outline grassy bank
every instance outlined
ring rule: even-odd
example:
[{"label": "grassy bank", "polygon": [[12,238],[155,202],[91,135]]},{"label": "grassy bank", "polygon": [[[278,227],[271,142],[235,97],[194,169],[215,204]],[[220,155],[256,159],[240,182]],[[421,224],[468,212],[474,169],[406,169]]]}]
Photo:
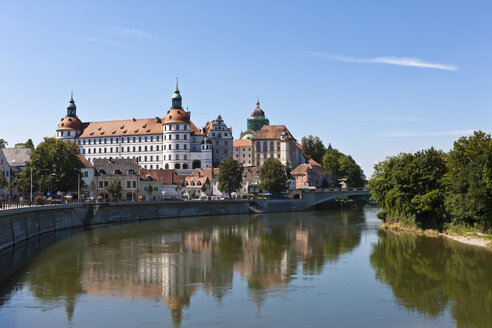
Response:
[{"label": "grassy bank", "polygon": [[415,225],[406,224],[399,221],[393,221],[391,222],[382,222],[380,225],[381,229],[395,231],[407,232],[430,237],[445,237],[466,244],[470,245],[490,248],[492,251],[492,234],[480,232],[480,230],[467,227],[457,226],[447,226],[442,232],[434,229],[422,229]]}]

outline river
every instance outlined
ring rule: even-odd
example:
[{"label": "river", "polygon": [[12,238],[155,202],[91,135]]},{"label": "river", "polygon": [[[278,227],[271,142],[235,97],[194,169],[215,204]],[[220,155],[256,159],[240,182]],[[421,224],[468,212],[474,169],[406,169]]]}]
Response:
[{"label": "river", "polygon": [[78,232],[58,232],[32,240],[0,255],[0,327],[311,327],[492,327],[492,251],[449,240],[381,231],[374,207],[355,210],[220,216],[149,221],[102,227]]}]

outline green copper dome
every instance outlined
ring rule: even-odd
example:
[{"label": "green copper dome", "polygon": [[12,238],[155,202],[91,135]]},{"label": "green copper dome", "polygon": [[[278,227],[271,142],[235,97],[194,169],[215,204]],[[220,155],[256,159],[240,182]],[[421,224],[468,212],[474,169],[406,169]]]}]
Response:
[{"label": "green copper dome", "polygon": [[181,95],[180,95],[179,91],[175,91],[175,92],[172,97],[172,99],[182,99]]},{"label": "green copper dome", "polygon": [[252,139],[254,136],[251,134],[247,134],[245,135],[240,139]]}]

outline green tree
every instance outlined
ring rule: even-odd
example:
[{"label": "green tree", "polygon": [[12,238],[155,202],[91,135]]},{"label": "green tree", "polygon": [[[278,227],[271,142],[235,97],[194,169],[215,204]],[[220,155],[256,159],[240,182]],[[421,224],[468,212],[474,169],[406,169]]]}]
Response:
[{"label": "green tree", "polygon": [[96,185],[93,179],[91,179],[90,184],[89,182],[88,188],[87,188],[89,192],[94,192],[96,189]]},{"label": "green tree", "polygon": [[0,148],[6,148],[6,147],[8,144],[9,143],[5,140],[4,139],[0,139]]},{"label": "green tree", "polygon": [[442,151],[431,148],[413,154],[405,153],[391,157],[375,165],[375,171],[369,182],[372,196],[385,211],[384,219],[389,218],[425,228],[442,228],[445,216],[444,207],[444,194],[443,177],[446,172],[445,155]]},{"label": "green tree", "polygon": [[4,175],[3,171],[0,168],[0,188],[2,188],[6,187],[8,182],[7,179]]},{"label": "green tree", "polygon": [[462,138],[454,143],[454,147],[449,153],[447,157],[448,171],[445,178],[446,186],[446,208],[450,216],[452,223],[458,224],[462,224],[486,230],[492,230],[492,142],[491,135],[477,130],[473,135],[467,138]]},{"label": "green tree", "polygon": [[277,159],[273,158],[268,158],[260,169],[260,188],[265,191],[272,193],[276,193],[286,191],[288,188],[286,172],[284,165]]},{"label": "green tree", "polygon": [[218,187],[220,191],[226,192],[229,194],[229,198],[231,198],[231,193],[237,191],[241,188],[242,184],[242,178],[243,168],[242,164],[232,158],[226,158],[220,163],[219,167],[219,172],[217,178],[219,183]]},{"label": "green tree", "polygon": [[146,191],[149,197],[150,198],[151,198],[153,190],[153,185],[151,183],[150,181],[146,188]]},{"label": "green tree", "polygon": [[323,167],[332,177],[332,185],[335,187],[339,187],[339,180],[343,178],[347,180],[347,185],[355,187],[363,187],[367,182],[366,178],[361,168],[349,154],[348,156],[333,148],[329,145],[328,149],[325,152],[322,163]]},{"label": "green tree", "polygon": [[361,168],[350,155],[348,157],[344,154],[340,154],[340,157],[338,158],[339,166],[339,173],[341,177],[347,179],[348,186],[359,187],[363,187],[367,182],[364,174]]},{"label": "green tree", "polygon": [[76,190],[77,188],[80,171],[83,166],[78,157],[79,151],[77,144],[70,142],[66,142],[53,138],[45,138],[31,153],[30,160],[26,162],[26,169],[20,172],[16,178],[18,189],[24,193],[28,193],[30,189],[30,181],[31,167],[33,174],[33,190],[48,191],[51,184],[53,191],[61,191]]},{"label": "green tree", "polygon": [[118,196],[122,189],[121,182],[118,180],[111,180],[106,187],[106,190],[110,193],[112,194],[112,198],[118,200]]},{"label": "green tree", "polygon": [[319,137],[310,135],[307,137],[303,137],[301,143],[302,141],[302,145],[303,149],[302,149],[304,156],[308,159],[312,159],[317,162],[321,163],[323,156],[325,152],[325,146],[324,146],[322,141]]},{"label": "green tree", "polygon": [[29,139],[24,143],[19,143],[15,144],[14,148],[27,148],[34,149],[35,147],[33,141],[30,139]]},{"label": "green tree", "polygon": [[340,153],[338,150],[329,147],[326,151],[323,157],[322,164],[323,167],[326,172],[331,175],[332,179],[332,186],[339,187],[340,171],[340,165],[339,161]]}]

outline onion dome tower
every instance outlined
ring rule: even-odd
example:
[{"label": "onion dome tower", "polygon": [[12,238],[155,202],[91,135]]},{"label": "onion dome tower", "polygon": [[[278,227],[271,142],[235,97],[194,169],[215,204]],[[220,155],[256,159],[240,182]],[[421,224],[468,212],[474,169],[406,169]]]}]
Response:
[{"label": "onion dome tower", "polygon": [[56,135],[57,139],[66,140],[74,140],[81,132],[83,128],[83,124],[79,119],[76,114],[76,106],[73,97],[73,93],[72,91],[71,96],[69,103],[67,107],[67,113],[65,117],[61,119],[61,121],[58,126]]},{"label": "onion dome tower", "polygon": [[191,167],[191,159],[189,158],[191,133],[190,132],[190,128],[191,124],[190,119],[190,112],[187,112],[182,109],[182,98],[178,86],[178,82],[176,82],[176,89],[172,97],[172,105],[163,120],[163,167],[166,169],[187,169]]},{"label": "onion dome tower", "polygon": [[259,100],[257,100],[256,107],[251,113],[251,117],[247,119],[247,130],[258,132],[263,126],[268,125],[269,125],[269,121],[265,116],[265,115],[264,111],[260,108],[260,104]]}]

